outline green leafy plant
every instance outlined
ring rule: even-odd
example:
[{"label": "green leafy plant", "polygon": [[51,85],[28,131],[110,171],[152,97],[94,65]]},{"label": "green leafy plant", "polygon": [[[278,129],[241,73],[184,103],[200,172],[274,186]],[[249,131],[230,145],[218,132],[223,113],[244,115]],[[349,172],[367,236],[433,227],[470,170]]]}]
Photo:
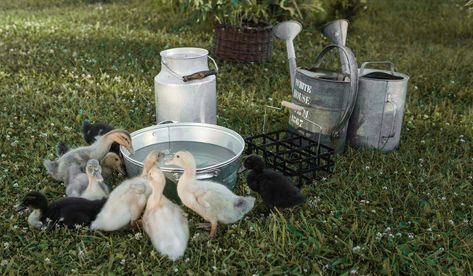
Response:
[{"label": "green leafy plant", "polygon": [[194,22],[205,23],[210,23],[227,24],[237,26],[242,26],[247,25],[256,26],[270,24],[274,23],[278,21],[292,18],[302,20],[317,17],[322,17],[325,13],[320,0],[232,0],[228,1],[224,0],[179,0],[174,2],[180,7],[182,11],[188,12],[192,15]]}]

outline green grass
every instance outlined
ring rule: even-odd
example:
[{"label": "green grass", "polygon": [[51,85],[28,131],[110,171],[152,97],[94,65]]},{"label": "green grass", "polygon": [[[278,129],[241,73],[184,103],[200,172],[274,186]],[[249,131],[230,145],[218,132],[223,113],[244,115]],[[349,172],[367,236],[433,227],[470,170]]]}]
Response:
[{"label": "green grass", "polygon": [[[144,232],[125,231],[110,233],[91,232],[86,229],[60,229],[49,233],[27,229],[26,214],[15,214],[14,207],[26,192],[34,190],[44,191],[51,200],[63,197],[64,188],[51,180],[42,166],[42,159],[54,157],[56,143],[61,139],[76,145],[83,144],[79,124],[85,118],[107,122],[133,131],[155,123],[153,77],[160,71],[159,54],[162,49],[189,45],[211,49],[211,32],[191,26],[182,16],[170,13],[150,2],[134,1],[103,4],[65,0],[31,1],[4,1],[0,1],[0,172],[1,194],[0,199],[0,272],[7,274],[153,273],[208,274],[312,274],[321,273],[348,274],[355,271],[360,274],[471,274],[473,249],[473,49],[473,21],[461,8],[463,1],[391,1],[387,0],[369,1],[367,11],[358,15],[349,27],[348,44],[356,54],[359,63],[369,60],[392,60],[399,71],[410,75],[400,150],[389,154],[368,150],[349,149],[338,158],[333,176],[302,189],[309,201],[304,206],[275,213],[266,219],[257,215],[263,204],[258,200],[256,209],[239,223],[221,227],[217,238],[212,240],[194,225],[202,220],[190,211],[191,238],[185,256],[175,264],[156,253]],[[285,48],[281,41],[276,41],[272,63],[249,65],[219,62],[221,70],[218,79],[218,123],[246,135],[261,133],[263,104],[290,98]],[[306,65],[329,42],[309,23],[295,41],[299,65]],[[273,112],[269,126],[275,128],[287,125],[287,112]],[[241,178],[235,190],[242,195],[249,192]]]}]

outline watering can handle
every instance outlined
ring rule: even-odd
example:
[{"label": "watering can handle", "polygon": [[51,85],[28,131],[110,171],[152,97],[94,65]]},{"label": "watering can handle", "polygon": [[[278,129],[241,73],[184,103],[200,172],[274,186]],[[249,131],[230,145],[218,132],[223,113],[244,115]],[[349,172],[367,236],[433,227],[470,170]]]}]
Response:
[{"label": "watering can handle", "polygon": [[395,70],[394,65],[391,61],[369,61],[362,63],[362,64],[360,68],[359,75],[363,75],[362,74],[364,70],[366,65],[369,64],[389,64],[390,66],[390,70],[392,75],[394,75]]},{"label": "watering can handle", "polygon": [[351,96],[348,108],[346,110],[342,115],[340,120],[337,125],[334,126],[331,133],[331,137],[332,141],[338,139],[343,128],[346,123],[350,117],[354,108],[355,102],[357,97],[358,89],[358,70],[356,60],[354,55],[350,49],[344,46],[339,45],[335,44],[331,44],[322,50],[318,55],[315,60],[313,67],[318,68],[327,52],[335,48],[340,49],[347,59],[350,75]]},{"label": "watering can handle", "polygon": [[217,64],[215,60],[212,57],[208,56],[208,57],[213,63],[216,69],[212,70],[207,70],[196,72],[192,74],[186,75],[184,76],[180,75],[170,68],[166,62],[162,60],[161,62],[163,66],[167,68],[172,75],[177,78],[183,80],[183,82],[187,82],[193,80],[197,80],[202,79],[208,76],[217,74],[219,69]]}]

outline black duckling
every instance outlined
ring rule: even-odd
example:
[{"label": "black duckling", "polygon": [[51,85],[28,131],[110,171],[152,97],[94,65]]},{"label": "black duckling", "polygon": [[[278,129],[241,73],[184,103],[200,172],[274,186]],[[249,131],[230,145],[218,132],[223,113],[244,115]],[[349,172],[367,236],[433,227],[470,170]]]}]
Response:
[{"label": "black duckling", "polygon": [[273,170],[265,168],[264,160],[259,156],[255,155],[250,155],[244,162],[244,167],[251,170],[247,176],[247,184],[252,190],[260,194],[266,206],[271,209],[275,207],[282,208],[289,208],[304,203],[305,199],[296,186],[285,176],[281,173]]},{"label": "black duckling", "polygon": [[[89,145],[95,142],[97,136],[101,136],[115,129],[115,128],[110,125],[103,123],[92,123],[88,120],[84,120],[82,123],[82,131],[84,138],[84,139]],[[117,143],[113,143],[110,149],[111,152],[115,152],[116,154],[120,154],[120,145]]]},{"label": "black duckling", "polygon": [[106,202],[106,199],[96,200],[91,201],[83,198],[78,198],[72,197],[59,199],[49,204],[47,199],[41,192],[31,192],[26,195],[21,203],[17,206],[16,211],[21,211],[27,208],[29,208],[33,210],[28,218],[28,223],[31,227],[38,228],[46,227],[50,228],[56,225],[64,225],[70,227],[76,225],[89,225],[96,217]]}]

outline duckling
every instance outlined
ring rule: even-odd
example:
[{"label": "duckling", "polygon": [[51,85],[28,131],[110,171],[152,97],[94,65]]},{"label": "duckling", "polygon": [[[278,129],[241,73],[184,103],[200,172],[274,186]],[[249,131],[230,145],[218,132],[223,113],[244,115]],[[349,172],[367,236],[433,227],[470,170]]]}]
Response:
[{"label": "duckling", "polygon": [[16,211],[18,212],[28,208],[33,209],[33,210],[28,217],[28,224],[34,228],[51,227],[55,225],[64,225],[69,227],[76,225],[89,225],[96,217],[105,203],[105,199],[92,201],[82,198],[63,198],[52,202],[48,204],[47,198],[40,192],[29,192],[24,198],[20,204],[16,207]]},{"label": "duckling", "polygon": [[175,152],[173,159],[165,163],[168,165],[175,165],[184,169],[184,173],[180,178],[177,185],[177,192],[183,204],[194,211],[210,223],[210,234],[213,238],[216,234],[217,228],[217,223],[221,222],[225,224],[233,223],[239,220],[254,207],[255,197],[244,197],[236,195],[222,184],[210,181],[202,181],[196,180],[196,165],[194,157],[190,152],[184,151]]},{"label": "duckling", "polygon": [[85,198],[91,200],[95,200],[105,198],[107,198],[110,192],[108,186],[103,182],[103,178],[101,174],[101,167],[99,163],[96,159],[90,159],[87,163],[86,169],[86,173],[88,177],[88,184],[85,190],[81,193],[80,197]]},{"label": "duckling", "polygon": [[285,176],[279,172],[265,168],[264,160],[259,156],[255,155],[251,155],[244,160],[244,167],[251,170],[247,176],[247,184],[252,190],[260,194],[265,204],[269,209],[273,209],[274,207],[283,208],[289,208],[304,203],[305,199],[304,197],[293,183]]},{"label": "duckling", "polygon": [[160,168],[154,167],[148,173],[149,184],[152,190],[151,194],[148,199],[143,217],[143,228],[150,238],[154,247],[160,254],[168,256],[173,262],[183,256],[186,249],[189,237],[189,230],[187,216],[179,206],[172,202],[163,195],[163,191],[166,184],[166,179]]},{"label": "duckling", "polygon": [[116,172],[120,175],[125,175],[124,166],[122,159],[119,155],[114,152],[108,152],[105,156],[100,162],[100,164],[102,168],[102,176],[106,179],[112,175]]},{"label": "duckling", "polygon": [[[93,124],[89,121],[85,119],[82,123],[82,131],[84,139],[89,145],[95,142],[97,137],[105,134],[115,129],[115,128],[107,124],[103,123],[97,123]],[[120,151],[119,147],[120,145],[116,143],[113,143],[109,151],[119,154]]]},{"label": "duckling", "polygon": [[44,160],[43,165],[54,179],[58,181],[66,181],[68,172],[67,168],[73,164],[77,164],[84,168],[87,161],[92,158],[98,160],[102,160],[109,151],[110,147],[113,142],[117,142],[127,148],[131,153],[135,152],[133,150],[130,134],[126,131],[121,129],[115,129],[102,136],[90,146],[80,147],[69,151],[54,161],[48,160]]},{"label": "duckling", "polygon": [[[123,162],[119,155],[113,152],[108,152],[105,156],[100,162],[100,166],[102,167],[102,175],[105,180],[116,172],[120,175],[125,175],[124,167]],[[56,144],[57,157],[60,157],[70,150],[67,144],[63,141],[59,141],[57,145]],[[67,185],[67,180],[64,184]]]},{"label": "duckling", "polygon": [[142,172],[139,176],[126,180],[117,186],[111,193],[105,205],[91,225],[92,230],[114,231],[122,228],[128,224],[134,224],[141,214],[144,208],[148,198],[151,193],[151,189],[148,183],[147,174],[152,167],[163,157],[163,154],[159,154],[155,151],[151,151],[145,159]]}]

